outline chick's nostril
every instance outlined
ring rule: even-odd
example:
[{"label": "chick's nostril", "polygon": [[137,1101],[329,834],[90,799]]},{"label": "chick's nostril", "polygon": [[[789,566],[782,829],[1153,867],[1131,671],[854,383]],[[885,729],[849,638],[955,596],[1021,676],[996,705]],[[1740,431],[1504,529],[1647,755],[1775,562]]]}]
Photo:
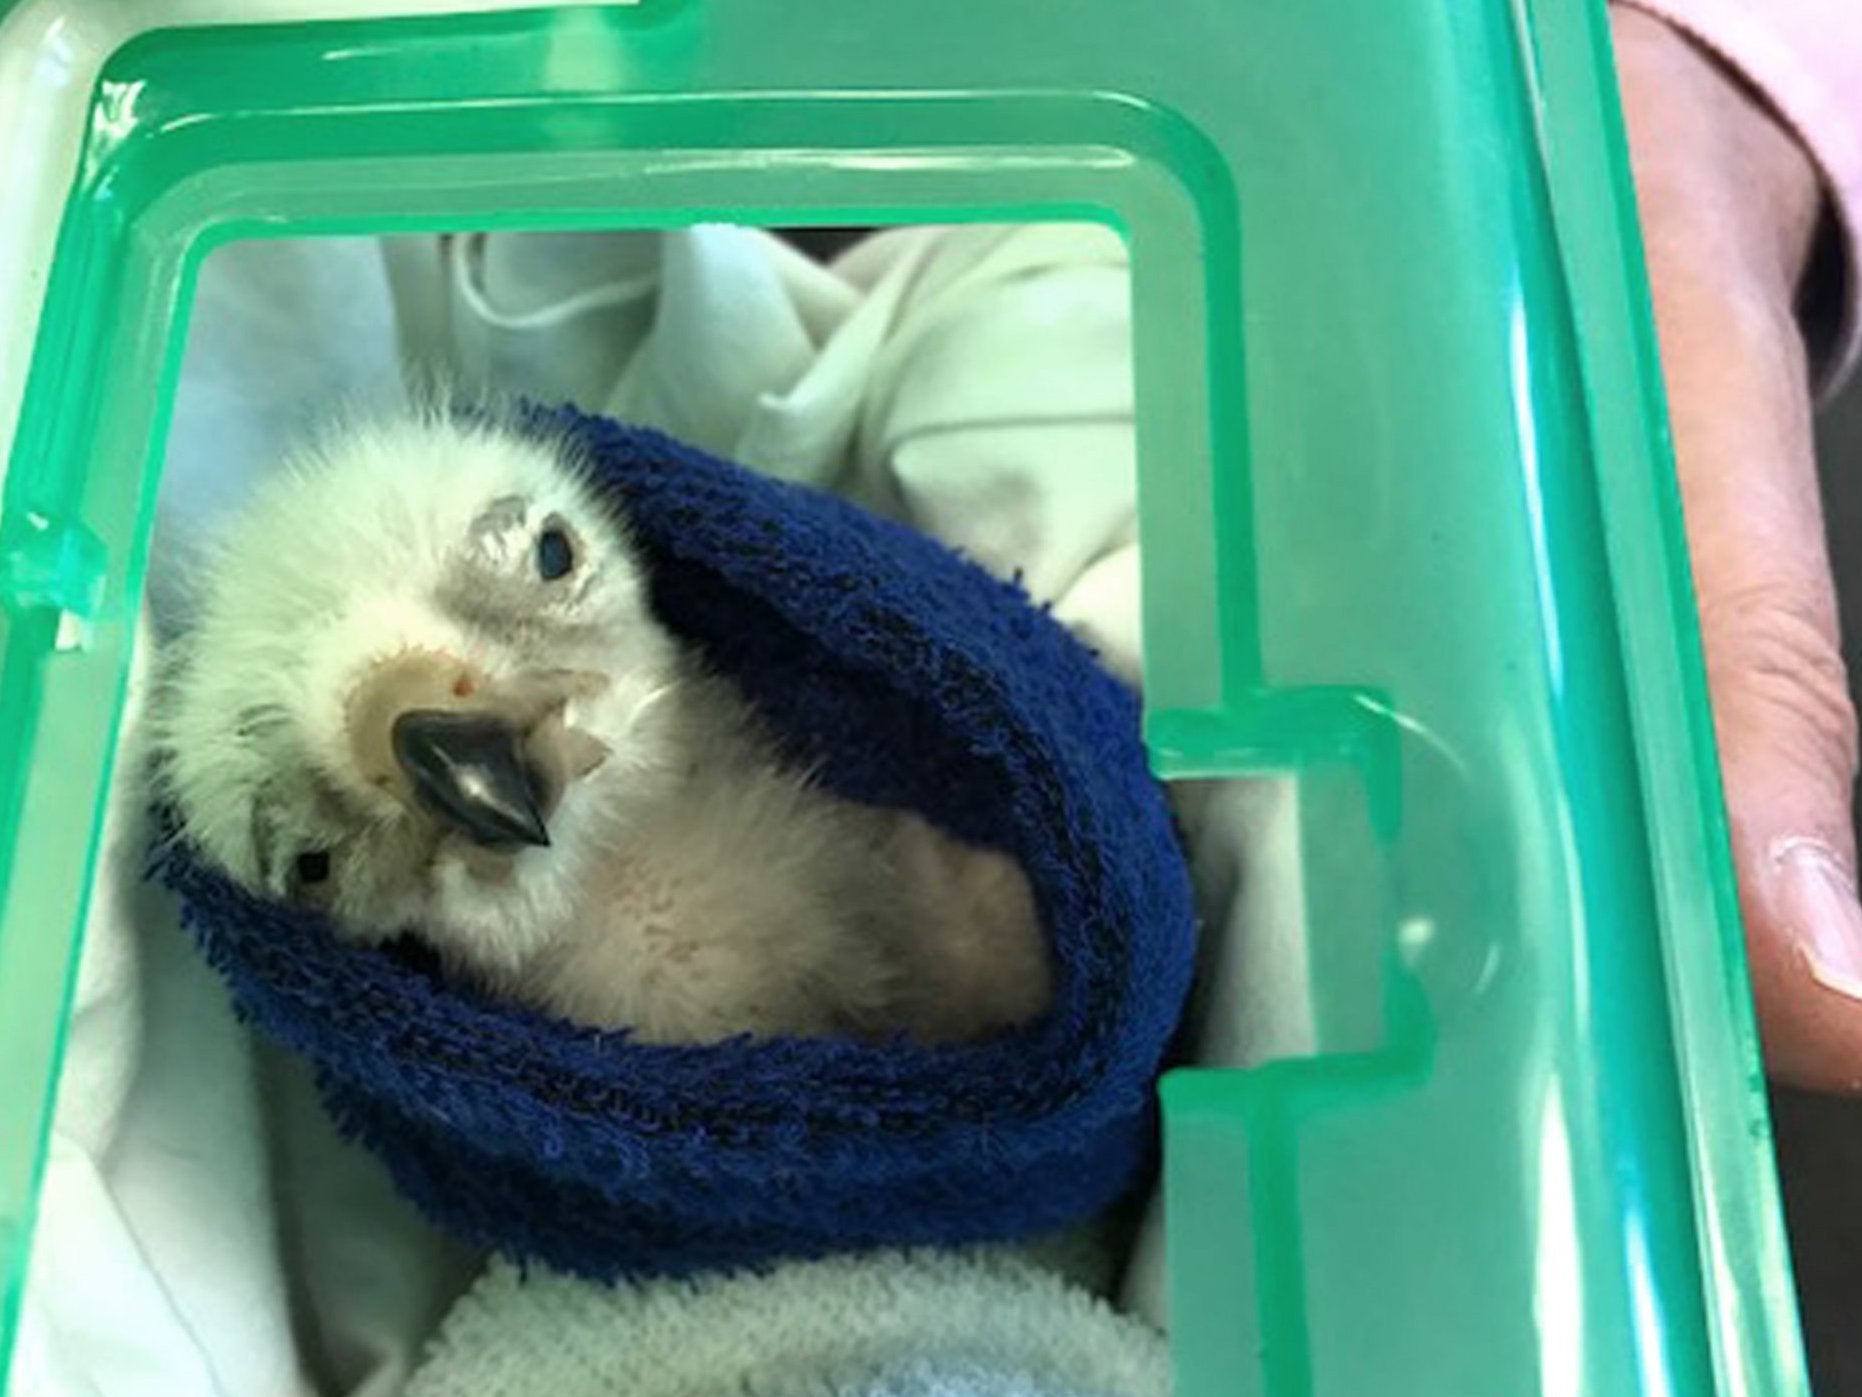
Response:
[{"label": "chick's nostril", "polygon": [[421,709],[402,713],[393,721],[391,738],[394,755],[420,806],[479,845],[495,848],[524,844],[546,847],[550,841],[541,811],[543,779],[525,755],[525,735],[503,719],[486,713]]},{"label": "chick's nostril", "polygon": [[437,651],[409,650],[370,665],[347,695],[345,713],[349,751],[362,782],[405,802],[412,795],[392,739],[393,725],[400,715],[417,710],[443,710],[457,707],[479,692],[483,678],[470,666],[454,656]]}]

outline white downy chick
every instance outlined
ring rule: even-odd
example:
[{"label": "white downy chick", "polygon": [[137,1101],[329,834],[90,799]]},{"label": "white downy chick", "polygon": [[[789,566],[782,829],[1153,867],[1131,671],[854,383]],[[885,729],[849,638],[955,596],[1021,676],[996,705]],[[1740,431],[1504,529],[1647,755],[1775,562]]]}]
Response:
[{"label": "white downy chick", "polygon": [[544,1012],[662,1042],[701,1042],[735,1034],[909,1034],[928,1042],[970,1041],[1030,1020],[1050,1003],[1052,968],[1029,884],[1013,859],[957,842],[914,815],[847,803],[784,762],[734,683],[711,672],[650,614],[643,569],[615,507],[598,499],[564,447],[435,412],[335,434],[259,495],[205,572],[198,618],[171,654],[156,724],[157,777],[198,847],[247,890],[322,906],[341,935],[372,943],[409,931],[433,947],[448,970]]}]

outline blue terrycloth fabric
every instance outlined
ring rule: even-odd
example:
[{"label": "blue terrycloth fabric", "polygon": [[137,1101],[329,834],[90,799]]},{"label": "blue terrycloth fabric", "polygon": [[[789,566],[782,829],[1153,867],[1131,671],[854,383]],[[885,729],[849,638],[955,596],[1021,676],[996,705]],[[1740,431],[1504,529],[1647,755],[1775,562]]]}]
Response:
[{"label": "blue terrycloth fabric", "polygon": [[157,850],[156,872],[183,896],[187,922],[248,1020],[310,1059],[338,1124],[382,1156],[400,1186],[440,1225],[469,1241],[590,1277],[682,1271],[877,1245],[949,1244],[1028,1235],[1091,1216],[1141,1179],[1155,1145],[1154,1081],[1187,991],[1194,949],[1190,881],[1163,794],[1146,767],[1136,698],[1022,593],[927,538],[822,493],[774,481],[654,435],[564,409],[531,415],[537,430],[568,433],[625,510],[653,572],[655,603],[666,622],[735,676],[796,749],[821,759],[827,781],[850,797],[911,805],[956,834],[1012,851],[1027,867],[1057,951],[1059,1000],[1049,1016],[1007,1039],[961,1050],[789,1040],[668,1048],[580,1029],[445,986],[409,956],[339,946],[314,914],[247,898],[176,843]]}]

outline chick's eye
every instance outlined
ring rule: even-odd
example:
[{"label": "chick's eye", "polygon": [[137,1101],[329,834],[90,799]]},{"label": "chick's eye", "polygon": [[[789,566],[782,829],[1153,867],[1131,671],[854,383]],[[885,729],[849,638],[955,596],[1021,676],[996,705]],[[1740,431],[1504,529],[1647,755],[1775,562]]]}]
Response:
[{"label": "chick's eye", "polygon": [[573,545],[565,529],[552,525],[538,535],[535,552],[537,572],[544,581],[556,581],[566,576],[573,570],[575,559]]},{"label": "chick's eye", "polygon": [[296,878],[300,886],[310,887],[319,885],[327,881],[331,872],[331,859],[328,851],[314,850],[299,854],[295,863]]}]

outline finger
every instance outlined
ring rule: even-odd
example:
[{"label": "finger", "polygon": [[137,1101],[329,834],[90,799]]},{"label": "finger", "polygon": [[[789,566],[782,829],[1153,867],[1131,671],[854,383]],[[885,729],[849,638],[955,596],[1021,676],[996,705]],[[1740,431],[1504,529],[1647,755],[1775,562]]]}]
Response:
[{"label": "finger", "polygon": [[1759,598],[1740,605],[1739,614],[1704,613],[1716,708],[1733,854],[1739,879],[1752,981],[1770,1068],[1779,1079],[1825,1089],[1862,1090],[1862,905],[1857,902],[1848,790],[1854,767],[1854,721],[1843,699],[1841,673],[1829,640],[1807,627],[1796,601]]},{"label": "finger", "polygon": [[[1810,438],[1807,370],[1793,340],[1759,329],[1722,325],[1709,353],[1687,344],[1667,356],[1676,444],[1735,868],[1738,874],[1753,987],[1770,1068],[1784,1080],[1822,1088],[1862,1089],[1862,908],[1856,894],[1852,801],[1857,762],[1856,720],[1849,701]],[[1695,334],[1712,317],[1697,309],[1670,307],[1659,315],[1666,339]],[[1727,402],[1748,404],[1738,413],[1722,410]]]},{"label": "finger", "polygon": [[1769,1068],[1783,1080],[1826,1089],[1862,1090],[1862,905],[1857,901],[1851,803],[1856,771],[1856,721],[1848,697],[1812,447],[1807,366],[1794,331],[1696,286],[1684,263],[1672,258],[1654,277],[1685,515],[1752,980]]},{"label": "finger", "polygon": [[1770,1069],[1783,1079],[1821,1088],[1862,1089],[1862,911],[1856,898],[1851,803],[1856,764],[1855,719],[1848,702],[1814,461],[1808,365],[1791,309],[1819,199],[1813,170],[1787,134],[1696,50],[1654,25],[1618,22],[1619,61],[1680,480],[1753,987]]}]

